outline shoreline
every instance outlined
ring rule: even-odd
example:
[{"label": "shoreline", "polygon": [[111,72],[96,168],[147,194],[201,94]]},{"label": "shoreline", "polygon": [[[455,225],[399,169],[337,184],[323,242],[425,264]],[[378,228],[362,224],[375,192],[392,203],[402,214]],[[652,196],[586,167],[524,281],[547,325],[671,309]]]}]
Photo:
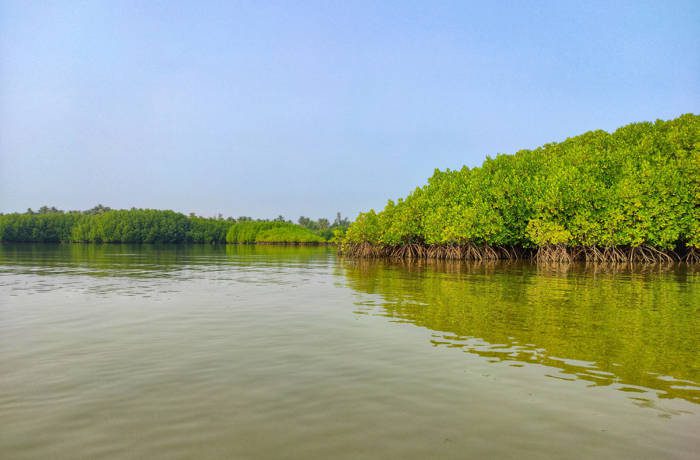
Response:
[{"label": "shoreline", "polygon": [[562,245],[554,245],[535,248],[525,248],[517,246],[496,246],[471,244],[435,245],[416,244],[400,245],[379,245],[367,243],[341,244],[337,254],[344,256],[363,259],[376,258],[407,260],[425,259],[442,260],[494,261],[499,260],[525,260],[541,263],[569,263],[576,262],[618,264],[672,264],[676,263],[695,264],[700,263],[700,248],[678,248],[674,250],[661,250],[650,246],[622,247],[612,247],[582,246],[570,247]]},{"label": "shoreline", "polygon": [[102,242],[80,241],[0,241],[0,244],[38,244],[61,245],[118,245],[122,244],[135,245],[146,245],[150,246],[157,245],[184,246],[188,245],[203,246],[253,246],[257,245],[272,246],[338,246],[340,243],[332,242],[254,242],[250,243],[244,242],[229,243],[207,242],[120,242]]}]

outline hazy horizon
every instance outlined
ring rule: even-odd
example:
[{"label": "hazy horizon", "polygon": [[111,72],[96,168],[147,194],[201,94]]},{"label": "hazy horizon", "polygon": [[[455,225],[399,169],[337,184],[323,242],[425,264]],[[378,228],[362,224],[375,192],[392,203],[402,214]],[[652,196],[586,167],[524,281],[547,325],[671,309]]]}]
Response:
[{"label": "hazy horizon", "polygon": [[700,61],[695,57],[700,46],[700,5],[695,2],[639,2],[529,5],[512,1],[497,5],[358,3],[352,5],[206,2],[50,4],[0,1],[0,212],[24,211],[46,205],[64,209],[88,209],[99,203],[114,208],[157,208],[202,215],[263,218],[334,217],[337,211],[353,219],[359,211],[377,208],[425,183],[434,170],[479,165],[485,157],[535,147],[596,129],[611,131],[630,122],[674,118],[686,112],[698,113]]}]

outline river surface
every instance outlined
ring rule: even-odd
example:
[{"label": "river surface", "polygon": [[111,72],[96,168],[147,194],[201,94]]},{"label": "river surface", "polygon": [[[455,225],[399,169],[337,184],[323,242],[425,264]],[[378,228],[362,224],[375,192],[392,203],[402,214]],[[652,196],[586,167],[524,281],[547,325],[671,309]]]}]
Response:
[{"label": "river surface", "polygon": [[692,269],[541,267],[532,264],[402,263],[342,260],[330,248],[86,245],[0,245],[0,459],[144,458],[321,459],[617,458],[700,458],[700,272]]}]

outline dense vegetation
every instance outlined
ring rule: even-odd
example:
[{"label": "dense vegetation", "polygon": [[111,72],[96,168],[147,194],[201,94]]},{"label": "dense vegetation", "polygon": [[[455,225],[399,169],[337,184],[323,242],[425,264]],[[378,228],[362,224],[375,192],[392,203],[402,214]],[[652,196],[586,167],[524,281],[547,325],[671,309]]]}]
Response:
[{"label": "dense vegetation", "polygon": [[248,217],[230,218],[206,218],[193,215],[187,216],[173,211],[145,209],[115,210],[100,205],[88,211],[64,211],[44,206],[37,212],[29,210],[25,213],[0,214],[0,242],[81,242],[108,243],[207,243],[212,244],[235,243],[276,243],[317,244],[336,240],[343,234],[349,223],[339,215],[334,223],[330,224],[327,219],[312,220],[305,217],[300,218],[301,225],[291,223],[280,216],[275,220],[254,220]]},{"label": "dense vegetation", "polygon": [[290,243],[320,243],[325,241],[322,237],[307,228],[287,222],[281,221],[251,221],[247,222],[234,223],[230,226],[226,235],[226,243],[277,243],[281,242]]},{"label": "dense vegetation", "polygon": [[700,260],[700,116],[687,114],[673,120],[629,124],[611,133],[595,131],[537,148],[487,159],[480,168],[436,171],[425,186],[416,189],[404,199],[388,202],[383,211],[362,213],[350,227],[343,242],[342,251],[349,255],[481,259],[533,256],[540,260],[561,261],[580,259],[599,261],[655,261],[682,258],[696,262]]}]

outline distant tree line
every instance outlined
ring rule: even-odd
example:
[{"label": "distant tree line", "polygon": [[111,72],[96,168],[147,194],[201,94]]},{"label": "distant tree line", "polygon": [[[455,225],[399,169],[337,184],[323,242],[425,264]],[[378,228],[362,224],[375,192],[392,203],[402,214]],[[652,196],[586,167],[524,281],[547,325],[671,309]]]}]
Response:
[{"label": "distant tree line", "polygon": [[336,215],[335,220],[331,223],[327,218],[320,218],[315,221],[302,215],[298,220],[299,225],[312,231],[317,233],[326,240],[336,239],[342,237],[350,226],[350,222],[348,218],[343,218],[339,212]]},{"label": "distant tree line", "polygon": [[321,243],[327,241],[323,237],[307,228],[282,220],[275,220],[271,221],[243,221],[232,224],[227,231],[226,238],[226,243],[241,243],[245,244],[256,243]]},{"label": "distant tree line", "polygon": [[126,243],[204,243],[213,244],[236,243],[320,243],[339,240],[350,223],[338,214],[334,223],[329,224],[327,219],[312,220],[302,217],[298,220],[306,225],[295,224],[281,216],[271,220],[257,220],[247,216],[223,218],[221,214],[216,218],[208,218],[197,216],[193,213],[188,216],[174,211],[146,209],[115,210],[100,204],[86,211],[63,211],[53,207],[43,206],[37,211],[29,209],[24,213],[0,214],[0,242],[55,242]]}]

